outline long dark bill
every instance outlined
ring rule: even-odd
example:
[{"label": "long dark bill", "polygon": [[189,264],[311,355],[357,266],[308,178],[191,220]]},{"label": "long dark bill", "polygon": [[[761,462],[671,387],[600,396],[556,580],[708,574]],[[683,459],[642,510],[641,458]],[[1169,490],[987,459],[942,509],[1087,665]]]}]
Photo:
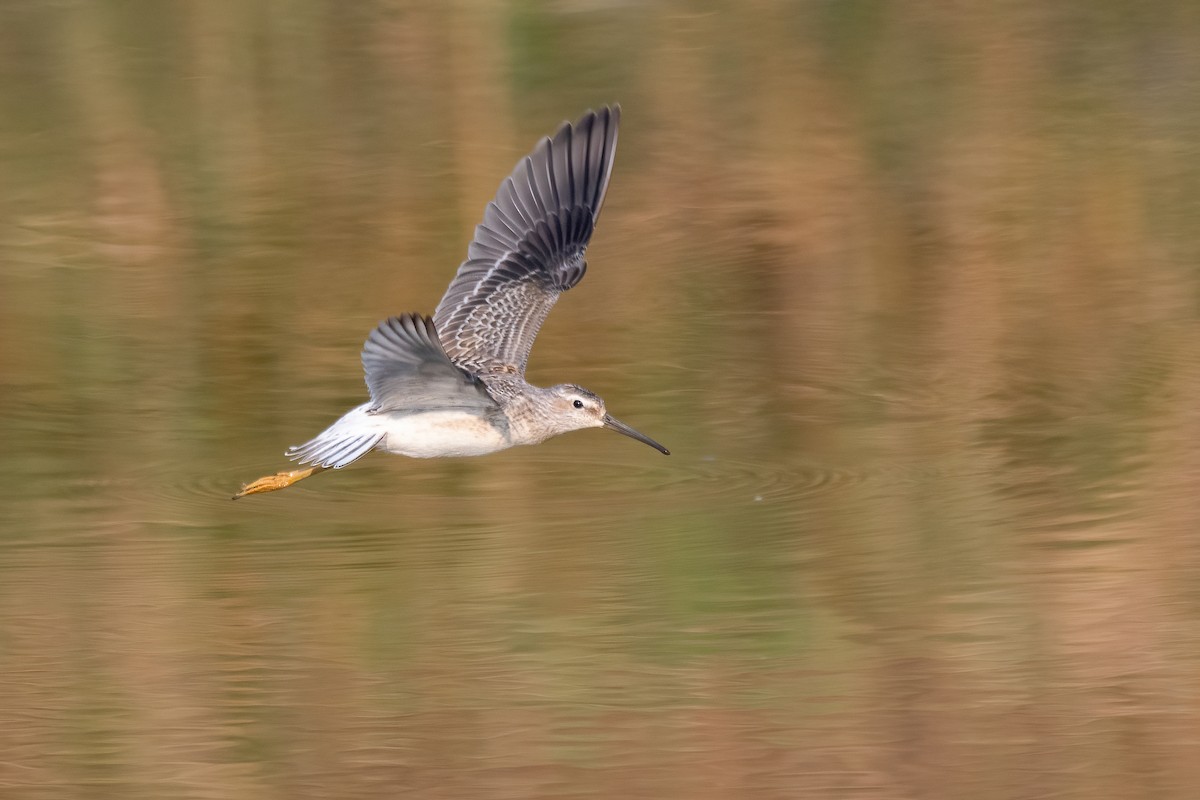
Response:
[{"label": "long dark bill", "polygon": [[670,451],[665,447],[657,442],[616,419],[610,415],[606,414],[603,419],[603,426],[607,428],[618,432],[652,447],[665,455],[670,455]]}]

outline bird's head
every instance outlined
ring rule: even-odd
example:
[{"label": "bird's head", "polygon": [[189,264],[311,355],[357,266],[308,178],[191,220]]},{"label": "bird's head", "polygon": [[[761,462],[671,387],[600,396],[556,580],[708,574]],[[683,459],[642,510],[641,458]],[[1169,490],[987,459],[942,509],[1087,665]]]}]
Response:
[{"label": "bird's head", "polygon": [[559,384],[547,390],[550,400],[550,412],[556,426],[561,428],[561,432],[592,427],[603,427],[616,431],[652,447],[669,456],[669,449],[616,419],[607,413],[604,401],[592,392],[572,384]]}]

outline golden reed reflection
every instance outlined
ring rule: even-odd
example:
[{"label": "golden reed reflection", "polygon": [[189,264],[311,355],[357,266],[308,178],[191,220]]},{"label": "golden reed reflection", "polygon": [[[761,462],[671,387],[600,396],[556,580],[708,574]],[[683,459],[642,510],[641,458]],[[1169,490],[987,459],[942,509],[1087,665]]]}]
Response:
[{"label": "golden reed reflection", "polygon": [[[26,5],[1,11],[0,38],[21,68],[4,74],[0,149],[9,155],[0,242],[0,784],[6,797],[840,797],[1189,797],[1200,780],[1193,739],[1197,726],[1200,429],[1195,204],[1196,13],[1187,3],[982,5],[758,2],[751,6],[379,3]],[[617,100],[626,110],[618,163],[586,282],[562,300],[533,353],[532,380],[580,379],[682,448],[663,466],[625,442],[581,433],[531,451],[433,464],[382,459],[251,506],[226,500],[239,481],[363,391],[352,361],[369,326],[394,312],[432,310],[496,182],[536,136],[586,107]]]}]

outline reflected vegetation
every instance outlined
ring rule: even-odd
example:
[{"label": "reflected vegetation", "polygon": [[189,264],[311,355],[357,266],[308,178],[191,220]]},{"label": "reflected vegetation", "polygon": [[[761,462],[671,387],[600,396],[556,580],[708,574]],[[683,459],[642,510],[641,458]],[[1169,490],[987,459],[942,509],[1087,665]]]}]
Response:
[{"label": "reflected vegetation", "polygon": [[[9,798],[324,797],[1191,798],[1200,779],[1194,744],[1200,721],[1200,149],[1200,14],[1195,3],[625,3],[31,2],[0,4],[0,795]],[[376,456],[278,495],[228,502],[241,481],[283,467],[281,454],[364,396],[357,351],[373,323],[399,311],[433,311],[497,182],[540,135],[587,107],[615,100],[624,106],[621,148],[586,280],[552,314],[530,359],[533,383],[576,380],[604,395],[615,415],[671,444],[670,460],[610,432],[583,432],[476,460],[417,461]]]}]

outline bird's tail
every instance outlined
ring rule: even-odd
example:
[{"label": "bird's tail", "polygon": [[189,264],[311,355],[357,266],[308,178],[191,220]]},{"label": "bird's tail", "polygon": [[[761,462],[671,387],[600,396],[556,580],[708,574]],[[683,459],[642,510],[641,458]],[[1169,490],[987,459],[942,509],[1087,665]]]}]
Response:
[{"label": "bird's tail", "polygon": [[340,469],[354,462],[375,448],[385,435],[366,411],[368,406],[362,405],[350,411],[323,432],[306,443],[288,449],[285,454],[289,459],[296,461],[301,465],[314,465],[324,468]]}]

